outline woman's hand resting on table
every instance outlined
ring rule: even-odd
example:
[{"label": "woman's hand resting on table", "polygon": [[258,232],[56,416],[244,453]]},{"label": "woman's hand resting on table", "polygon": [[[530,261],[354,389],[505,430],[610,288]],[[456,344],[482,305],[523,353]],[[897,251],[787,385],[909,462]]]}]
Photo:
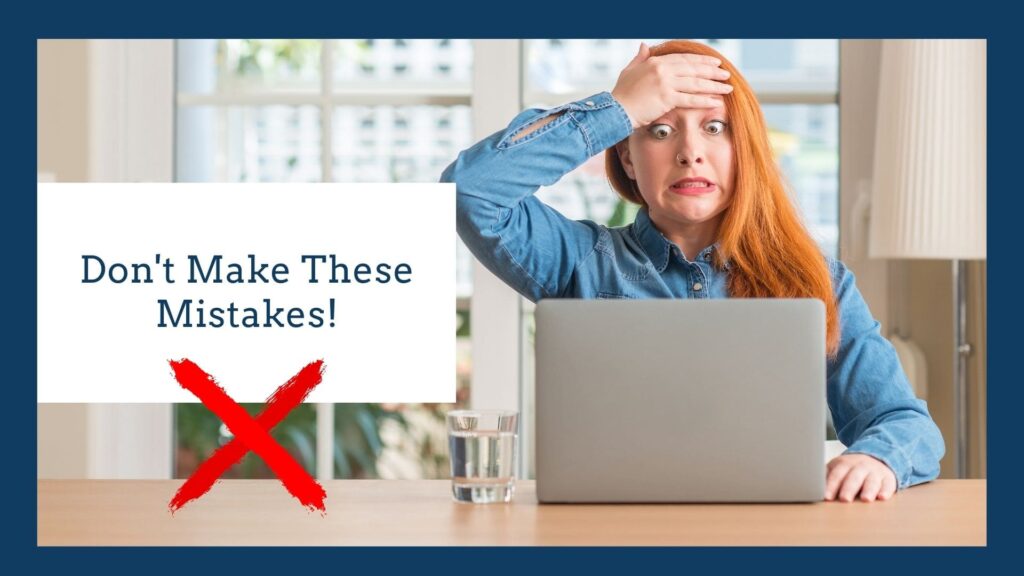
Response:
[{"label": "woman's hand resting on table", "polygon": [[855,498],[865,502],[877,500],[887,500],[894,495],[898,487],[895,474],[884,462],[865,454],[845,454],[832,459],[827,466],[825,501],[838,500],[844,502],[852,502]]}]

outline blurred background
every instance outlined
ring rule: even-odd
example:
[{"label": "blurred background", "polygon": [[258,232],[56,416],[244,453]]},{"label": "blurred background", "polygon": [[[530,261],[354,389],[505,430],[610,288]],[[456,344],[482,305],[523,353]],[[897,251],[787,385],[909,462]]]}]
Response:
[{"label": "blurred background", "polygon": [[[640,39],[546,40],[384,39],[294,40],[242,39],[159,41],[40,41],[38,45],[39,180],[67,181],[286,182],[434,182],[459,151],[504,125],[523,108],[556,106],[612,87],[621,68],[634,56]],[[870,179],[880,41],[704,39],[733,62],[752,84],[762,103],[775,154],[808,227],[826,254],[842,258],[857,274],[862,291],[884,328],[898,316],[930,351],[928,404],[948,439],[951,370],[945,365],[952,328],[928,311],[949,301],[947,270],[928,263],[871,260],[865,253],[860,202]],[[456,407],[511,407],[523,411],[521,477],[532,477],[533,307],[496,281],[457,243],[457,404],[364,404],[302,405],[271,432],[310,472],[322,478],[442,478],[448,476],[444,413]],[[184,478],[232,435],[203,405],[54,405],[39,405],[39,477]],[[603,177],[603,158],[598,155],[539,196],[568,216],[618,226],[631,222],[637,208],[620,200]],[[976,379],[972,470],[984,476],[984,262],[970,302],[982,311],[971,328],[979,349],[970,368]],[[273,477],[260,458],[250,454],[224,476],[238,478]],[[935,301],[909,298],[925,287]],[[255,414],[261,405],[246,405]]]}]

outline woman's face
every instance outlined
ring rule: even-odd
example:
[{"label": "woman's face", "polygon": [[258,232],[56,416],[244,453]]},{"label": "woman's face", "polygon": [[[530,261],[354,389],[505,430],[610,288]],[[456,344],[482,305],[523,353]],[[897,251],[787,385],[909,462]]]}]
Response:
[{"label": "woman's face", "polygon": [[646,202],[653,222],[663,226],[684,229],[703,224],[715,225],[731,200],[734,187],[733,147],[731,142],[726,108],[723,101],[717,108],[676,108],[649,125],[638,128],[618,149],[623,166],[628,176],[636,180],[639,191]]}]

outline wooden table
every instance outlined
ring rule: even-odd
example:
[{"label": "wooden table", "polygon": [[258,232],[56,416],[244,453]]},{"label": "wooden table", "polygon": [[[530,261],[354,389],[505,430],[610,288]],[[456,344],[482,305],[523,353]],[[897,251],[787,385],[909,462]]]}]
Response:
[{"label": "wooden table", "polygon": [[276,480],[225,480],[172,516],[166,506],[182,480],[42,480],[38,482],[38,545],[489,545],[702,545],[986,545],[986,482],[982,480],[942,480],[905,490],[888,502],[746,505],[537,505],[534,481],[518,481],[515,499],[511,504],[474,505],[452,502],[448,480],[411,481],[341,480],[323,482],[328,495],[326,516],[306,511]]}]

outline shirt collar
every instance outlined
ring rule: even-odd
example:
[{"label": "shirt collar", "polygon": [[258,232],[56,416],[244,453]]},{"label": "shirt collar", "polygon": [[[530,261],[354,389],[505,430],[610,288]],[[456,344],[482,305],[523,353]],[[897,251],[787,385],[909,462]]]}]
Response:
[{"label": "shirt collar", "polygon": [[[667,266],[671,256],[672,249],[675,245],[664,236],[654,225],[650,218],[647,207],[643,207],[638,212],[633,227],[635,237],[659,273],[663,272]],[[710,260],[710,255],[719,249],[719,243],[715,244],[704,249],[698,256],[698,260]],[[727,260],[724,264],[724,268],[728,270],[731,266]]]}]

